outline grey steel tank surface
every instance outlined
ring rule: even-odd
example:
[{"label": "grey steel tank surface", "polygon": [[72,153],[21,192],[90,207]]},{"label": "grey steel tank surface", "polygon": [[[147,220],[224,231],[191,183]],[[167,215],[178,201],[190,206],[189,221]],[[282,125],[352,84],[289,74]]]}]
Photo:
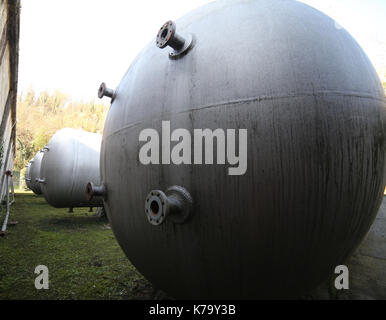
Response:
[{"label": "grey steel tank surface", "polygon": [[41,195],[42,193],[41,187],[39,182],[37,180],[40,176],[41,164],[44,153],[42,151],[38,151],[37,153],[27,166],[26,174],[25,178],[27,186],[30,189],[37,195]]},{"label": "grey steel tank surface", "polygon": [[101,172],[102,184],[94,194],[104,194],[104,202],[115,236],[129,259],[155,286],[178,298],[274,298],[297,296],[315,287],[333,272],[336,266],[342,264],[364,238],[375,218],[382,200],[385,183],[385,96],[377,74],[366,55],[349,33],[324,14],[302,3],[285,0],[261,0],[257,1],[220,1],[203,6],[175,22],[165,22],[154,40],[143,50],[130,67],[116,91],[102,86],[98,95],[113,98],[106,121],[101,150]]},{"label": "grey steel tank surface", "polygon": [[25,182],[28,189],[31,189],[31,185],[30,172],[31,162],[28,162],[27,167],[26,165],[25,178]]},{"label": "grey steel tank surface", "polygon": [[66,128],[56,132],[47,145],[43,148],[44,154],[41,168],[40,183],[46,201],[51,205],[58,208],[93,207],[101,206],[102,202],[102,197],[95,197],[91,202],[87,200],[85,191],[88,182],[100,183],[99,163],[101,140],[102,135],[81,130]]}]

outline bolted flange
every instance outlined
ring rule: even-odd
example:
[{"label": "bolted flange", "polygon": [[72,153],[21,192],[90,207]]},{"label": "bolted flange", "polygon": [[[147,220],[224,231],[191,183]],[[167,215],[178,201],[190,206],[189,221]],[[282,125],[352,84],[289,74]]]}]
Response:
[{"label": "bolted flange", "polygon": [[190,34],[188,34],[183,37],[176,33],[176,24],[172,21],[168,21],[161,27],[157,35],[156,40],[156,45],[162,49],[169,46],[175,50],[169,53],[169,58],[179,58],[182,54],[187,52],[192,46],[193,40],[193,36]]},{"label": "bolted flange", "polygon": [[105,201],[107,197],[106,198],[107,193],[106,192],[106,187],[105,189],[104,185],[96,186],[93,182],[89,182],[86,187],[86,197],[87,201],[91,201],[95,196],[102,196]]},{"label": "bolted flange", "polygon": [[40,184],[45,184],[46,182],[46,180],[45,179],[37,178],[36,177],[35,182],[36,182]]},{"label": "bolted flange", "polygon": [[185,188],[178,186],[173,186],[168,188],[165,193],[159,190],[154,190],[149,193],[145,201],[145,213],[149,222],[153,225],[157,226],[168,220],[174,223],[182,224],[182,223],[186,222],[191,215],[192,211],[193,201],[189,193]]},{"label": "bolted flange", "polygon": [[106,96],[107,97],[111,98],[113,100],[115,99],[116,91],[112,89],[108,88],[107,87],[105,83],[103,82],[100,86],[98,90],[98,97],[101,99]]}]

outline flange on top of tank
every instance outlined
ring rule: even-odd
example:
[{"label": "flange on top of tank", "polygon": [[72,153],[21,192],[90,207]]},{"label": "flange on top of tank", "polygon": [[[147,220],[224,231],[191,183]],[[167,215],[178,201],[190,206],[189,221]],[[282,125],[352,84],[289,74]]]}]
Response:
[{"label": "flange on top of tank", "polygon": [[41,150],[36,153],[32,160],[30,160],[26,168],[25,179],[27,187],[33,191],[36,195],[41,195],[42,193],[41,187],[39,181],[41,165],[42,159],[44,154]]},{"label": "flange on top of tank", "polygon": [[[314,288],[335,271],[336,266],[342,264],[364,238],[374,220],[382,200],[385,183],[385,127],[386,105],[383,89],[371,63],[355,40],[326,15],[300,2],[289,0],[261,0],[257,1],[219,1],[203,6],[173,23],[168,22],[163,25],[154,41],[143,50],[127,71],[117,90],[107,92],[114,98],[106,120],[101,149],[101,187],[94,188],[94,195],[103,195],[105,207],[115,235],[125,253],[138,270],[157,287],[178,298],[275,298],[298,297]],[[205,154],[212,154],[215,139],[218,147],[221,135],[216,128],[229,129],[246,128],[248,132],[247,156],[248,169],[244,175],[232,176],[224,173],[225,148],[218,149],[216,164],[213,158],[206,164],[193,162],[189,138],[198,130],[207,129],[198,152],[205,146]],[[169,121],[172,128],[182,128],[160,143],[158,134],[164,121]],[[144,144],[155,144],[156,149],[149,148],[149,164],[145,165],[139,160],[139,151]],[[183,161],[177,164],[169,158],[171,145]],[[162,144],[162,165],[157,154],[152,154]],[[147,140],[139,138],[144,129],[148,133]],[[174,51],[159,50],[169,45]]]},{"label": "flange on top of tank", "polygon": [[103,204],[101,197],[96,197],[91,201],[87,200],[85,192],[86,186],[90,180],[99,185],[100,181],[99,162],[101,139],[101,134],[87,132],[81,129],[77,130],[69,128],[58,130],[55,134],[44,148],[44,154],[39,181],[46,201],[51,205],[57,208],[70,208],[70,212],[77,207],[101,207]]}]

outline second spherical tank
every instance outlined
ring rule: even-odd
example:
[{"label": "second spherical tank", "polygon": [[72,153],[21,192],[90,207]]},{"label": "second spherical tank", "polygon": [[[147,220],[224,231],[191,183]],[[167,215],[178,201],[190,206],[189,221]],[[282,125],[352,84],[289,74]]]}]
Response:
[{"label": "second spherical tank", "polygon": [[36,180],[38,180],[40,176],[41,164],[44,153],[42,151],[38,151],[36,155],[34,157],[28,164],[26,169],[26,173],[25,177],[27,186],[29,188],[37,195],[41,195],[42,193],[41,186],[39,182]]},{"label": "second spherical tank", "polygon": [[65,128],[57,132],[43,149],[44,155],[41,167],[40,178],[40,184],[46,201],[53,206],[59,208],[91,207],[96,206],[101,206],[103,200],[99,197],[95,197],[91,202],[86,199],[86,187],[88,182],[100,183],[99,161],[101,141],[101,134],[87,132],[81,129],[77,130],[69,128]]},{"label": "second spherical tank", "polygon": [[[385,181],[385,99],[382,87],[374,69],[364,52],[352,37],[327,16],[301,2],[280,0],[260,0],[256,1],[219,1],[200,8],[173,23],[163,25],[156,38],[140,54],[130,67],[115,93],[107,92],[113,99],[105,125],[101,154],[101,175],[106,197],[105,205],[115,236],[129,259],[155,286],[178,298],[249,298],[296,297],[312,289],[334,272],[336,266],[344,263],[369,230],[382,200]],[[206,140],[212,132],[213,144],[194,139],[196,133],[206,129]],[[238,166],[235,156],[245,156],[244,166],[238,170],[228,170]],[[203,154],[212,151],[216,156],[203,160]],[[227,149],[222,149],[219,136],[226,141]]]},{"label": "second spherical tank", "polygon": [[31,189],[31,185],[30,180],[31,182],[30,175],[30,168],[31,164],[29,161],[26,167],[25,176],[25,181],[27,188]]}]

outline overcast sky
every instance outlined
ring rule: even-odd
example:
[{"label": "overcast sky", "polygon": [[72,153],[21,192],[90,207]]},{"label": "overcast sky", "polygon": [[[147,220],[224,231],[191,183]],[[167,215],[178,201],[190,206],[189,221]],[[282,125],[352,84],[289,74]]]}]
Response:
[{"label": "overcast sky", "polygon": [[[76,99],[91,100],[97,99],[96,95],[99,84],[104,81],[111,87],[116,87],[131,63],[142,48],[153,39],[161,25],[168,20],[174,20],[211,0],[143,0],[139,1],[113,0],[22,0],[20,47],[19,92],[26,91],[30,86],[36,91],[58,89]],[[327,14],[352,34],[366,52],[378,70],[386,72],[386,0],[301,0]]]}]

